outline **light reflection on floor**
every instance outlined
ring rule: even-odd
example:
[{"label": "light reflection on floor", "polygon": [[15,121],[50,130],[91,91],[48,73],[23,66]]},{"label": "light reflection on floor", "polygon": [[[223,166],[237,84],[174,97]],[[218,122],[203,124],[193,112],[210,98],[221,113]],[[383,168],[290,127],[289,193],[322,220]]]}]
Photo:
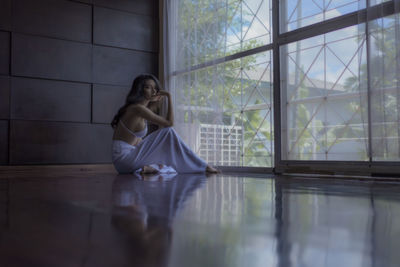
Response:
[{"label": "light reflection on floor", "polygon": [[202,175],[153,176],[143,179],[129,175],[108,174],[86,177],[68,177],[60,175],[50,178],[0,179],[0,266],[201,266],[349,266],[353,267],[384,266],[400,266],[400,223],[400,183],[379,183],[324,179],[310,179],[291,177],[261,178],[250,175],[220,175],[209,177]]}]

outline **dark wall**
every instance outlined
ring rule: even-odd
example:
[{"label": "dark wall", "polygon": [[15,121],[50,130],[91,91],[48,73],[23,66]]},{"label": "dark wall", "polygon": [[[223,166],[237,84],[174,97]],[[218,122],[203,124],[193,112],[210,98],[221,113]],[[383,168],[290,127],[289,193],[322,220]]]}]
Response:
[{"label": "dark wall", "polygon": [[86,163],[104,163],[111,162],[111,147],[112,129],[109,124],[113,116],[122,104],[135,76],[141,73],[153,73],[157,75],[158,63],[158,0],[0,0],[0,165]]}]

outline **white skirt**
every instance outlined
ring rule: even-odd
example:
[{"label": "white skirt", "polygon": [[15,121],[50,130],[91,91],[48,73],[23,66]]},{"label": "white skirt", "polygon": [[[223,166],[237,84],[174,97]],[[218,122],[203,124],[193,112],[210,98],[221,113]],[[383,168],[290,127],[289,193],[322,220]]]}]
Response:
[{"label": "white skirt", "polygon": [[167,127],[158,130],[150,134],[143,139],[142,142],[135,146],[133,146],[121,140],[114,140],[112,150],[112,160],[116,170],[120,173],[127,173],[140,172],[144,165],[150,166],[156,169],[161,173],[170,173],[175,171],[179,173],[192,173],[205,172],[207,163],[196,155],[183,141],[172,127]]}]

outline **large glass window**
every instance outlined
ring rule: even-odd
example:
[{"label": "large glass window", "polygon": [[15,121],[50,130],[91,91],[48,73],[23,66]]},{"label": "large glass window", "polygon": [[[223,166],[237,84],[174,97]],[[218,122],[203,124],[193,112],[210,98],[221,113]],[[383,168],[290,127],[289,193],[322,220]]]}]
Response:
[{"label": "large glass window", "polygon": [[[300,161],[318,164],[329,161],[348,161],[360,164],[379,162],[395,162],[400,160],[400,39],[399,2],[391,0],[224,0],[177,0],[171,2],[173,13],[173,32],[169,80],[177,108],[177,120],[176,127],[188,144],[204,159],[212,164],[230,166],[273,167],[277,164],[285,168]],[[279,120],[274,122],[274,113]]]},{"label": "large glass window", "polygon": [[[398,14],[386,16],[384,12],[394,13],[399,10],[397,5],[389,5],[391,1],[357,1],[357,8],[364,7],[356,17],[360,23],[332,31],[322,23],[316,25],[311,38],[303,38],[280,46],[281,128],[281,160],[297,160],[381,161],[400,161],[400,117],[399,113],[400,94],[399,81],[400,74],[399,55],[400,27]],[[295,6],[298,10],[306,1],[282,1]],[[288,25],[283,15],[281,23]],[[345,1],[326,1],[333,4]],[[319,31],[326,31],[327,33],[315,34]],[[370,7],[364,8],[368,2]],[[306,25],[299,23],[299,27]]]},{"label": "large glass window", "polygon": [[226,1],[204,0],[180,0],[176,2],[178,13],[175,24],[177,29],[175,73],[172,79],[172,86],[175,90],[175,103],[177,107],[176,127],[185,140],[203,159],[212,164],[227,166],[271,167],[273,163],[272,80],[272,50],[259,53],[247,51],[270,44],[272,40],[271,17],[271,2],[267,0],[232,0]]},{"label": "large glass window", "polygon": [[271,16],[271,4],[270,0],[175,0],[174,4],[177,11],[175,25],[177,37],[176,48],[177,61],[175,66],[176,70],[180,70],[223,57],[271,43],[272,39]]},{"label": "large glass window", "polygon": [[282,152],[283,159],[298,160],[368,160],[368,116],[367,85],[362,79],[366,61],[366,37],[362,26],[354,26],[281,46],[281,86],[284,90],[281,103],[282,117],[286,123],[281,125],[286,139],[283,143]]}]

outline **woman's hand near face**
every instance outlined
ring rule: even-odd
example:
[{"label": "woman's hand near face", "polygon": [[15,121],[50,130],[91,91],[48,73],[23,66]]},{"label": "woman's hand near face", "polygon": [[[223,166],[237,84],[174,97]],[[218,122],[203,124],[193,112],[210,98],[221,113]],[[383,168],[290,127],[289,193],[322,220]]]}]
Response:
[{"label": "woman's hand near face", "polygon": [[169,92],[164,90],[160,90],[158,93],[158,95],[165,96],[170,96],[170,93]]},{"label": "woman's hand near face", "polygon": [[157,102],[163,99],[163,96],[161,95],[157,95],[153,96],[150,100],[150,102]]}]

